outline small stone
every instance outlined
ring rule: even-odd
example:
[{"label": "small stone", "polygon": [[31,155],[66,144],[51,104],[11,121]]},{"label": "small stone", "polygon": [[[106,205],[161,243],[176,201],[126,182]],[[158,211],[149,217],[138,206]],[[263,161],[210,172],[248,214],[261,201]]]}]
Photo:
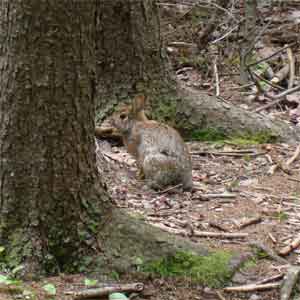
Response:
[{"label": "small stone", "polygon": [[256,294],[252,294],[249,299],[250,300],[260,300],[261,298],[262,297]]}]

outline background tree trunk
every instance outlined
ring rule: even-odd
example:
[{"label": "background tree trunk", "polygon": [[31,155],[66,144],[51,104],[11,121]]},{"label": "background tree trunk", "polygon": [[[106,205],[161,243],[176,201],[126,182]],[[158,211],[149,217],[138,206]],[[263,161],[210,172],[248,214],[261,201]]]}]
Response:
[{"label": "background tree trunk", "polygon": [[44,268],[48,271],[58,271],[57,267],[71,271],[78,264],[83,256],[91,251],[89,244],[94,240],[93,235],[109,209],[104,204],[108,197],[100,184],[96,171],[94,141],[92,134],[94,125],[93,87],[90,78],[94,68],[94,25],[90,21],[95,12],[94,1],[51,1],[30,0],[26,1],[1,1],[0,16],[0,140],[0,225],[0,245],[6,245],[6,260],[12,267],[24,262],[28,273]]},{"label": "background tree trunk", "polygon": [[240,78],[241,84],[246,84],[249,80],[249,75],[247,71],[247,65],[251,59],[252,53],[254,46],[255,40],[258,34],[256,29],[257,15],[257,0],[245,0],[241,1],[242,12],[241,10],[241,15],[245,17],[245,22],[244,20],[242,28],[243,36],[243,40],[240,47]]},{"label": "background tree trunk", "polygon": [[162,46],[160,35],[159,16],[158,6],[154,0],[135,1],[131,0],[117,0],[113,1],[98,1],[96,21],[97,21],[96,46],[97,68],[96,66],[97,80],[96,106],[97,116],[97,120],[102,120],[107,112],[111,112],[113,108],[118,102],[130,99],[136,92],[149,93],[151,89],[167,86],[170,80],[170,76],[166,67],[166,61]]}]

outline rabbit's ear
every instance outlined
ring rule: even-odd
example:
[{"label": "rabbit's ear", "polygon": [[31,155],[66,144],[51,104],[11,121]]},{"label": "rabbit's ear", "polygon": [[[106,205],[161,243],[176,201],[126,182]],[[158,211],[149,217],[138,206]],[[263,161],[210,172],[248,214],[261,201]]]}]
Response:
[{"label": "rabbit's ear", "polygon": [[144,110],[145,104],[145,96],[143,95],[139,95],[135,96],[132,102],[132,112],[134,116],[135,114],[135,116],[140,112]]}]

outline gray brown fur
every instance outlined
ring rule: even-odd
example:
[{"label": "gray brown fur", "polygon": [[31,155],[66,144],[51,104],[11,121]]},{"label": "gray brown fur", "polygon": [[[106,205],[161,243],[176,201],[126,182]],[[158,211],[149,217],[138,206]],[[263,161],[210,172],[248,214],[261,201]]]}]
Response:
[{"label": "gray brown fur", "polygon": [[183,188],[187,190],[192,189],[192,167],[190,155],[184,141],[176,130],[165,124],[150,120],[145,116],[144,110],[145,100],[144,96],[136,96],[131,105],[125,106],[113,115],[113,124],[120,132],[128,152],[136,158],[141,174],[143,174],[147,182],[152,188],[159,189],[182,183]]}]

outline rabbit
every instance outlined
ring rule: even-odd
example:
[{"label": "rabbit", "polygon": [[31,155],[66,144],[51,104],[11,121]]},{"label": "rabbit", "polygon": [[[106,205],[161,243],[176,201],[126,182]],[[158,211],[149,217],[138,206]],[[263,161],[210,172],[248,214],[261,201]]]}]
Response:
[{"label": "rabbit", "polygon": [[136,159],[140,174],[146,181],[149,186],[154,189],[161,189],[171,185],[176,185],[181,183],[184,190],[191,190],[193,186],[192,177],[192,167],[190,155],[186,146],[182,138],[176,130],[165,124],[153,120],[149,120],[145,114],[144,110],[145,104],[145,96],[139,94],[133,100],[131,105],[124,106],[118,111],[113,114],[111,123],[120,133],[127,151]]}]

